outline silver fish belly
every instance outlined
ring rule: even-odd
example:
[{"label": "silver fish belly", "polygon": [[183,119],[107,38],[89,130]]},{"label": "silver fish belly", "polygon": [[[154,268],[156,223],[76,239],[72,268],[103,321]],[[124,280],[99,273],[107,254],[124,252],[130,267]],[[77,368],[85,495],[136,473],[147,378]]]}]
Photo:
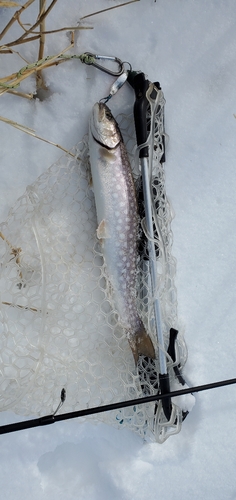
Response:
[{"label": "silver fish belly", "polygon": [[91,170],[98,222],[97,236],[101,242],[102,250],[109,280],[112,286],[120,323],[126,331],[136,364],[140,353],[155,359],[155,352],[151,339],[147,334],[137,310],[136,301],[137,238],[138,224],[138,212],[135,188],[130,164],[119,128],[108,107],[102,103],[98,103],[94,106],[90,122],[89,139],[89,149]]}]

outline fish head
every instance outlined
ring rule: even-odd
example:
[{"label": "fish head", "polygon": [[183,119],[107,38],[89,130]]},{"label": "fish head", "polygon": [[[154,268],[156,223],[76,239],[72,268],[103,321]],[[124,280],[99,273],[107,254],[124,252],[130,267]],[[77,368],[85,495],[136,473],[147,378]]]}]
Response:
[{"label": "fish head", "polygon": [[94,139],[98,142],[105,147],[110,148],[115,148],[119,144],[121,140],[121,136],[119,128],[117,123],[110,110],[106,104],[99,102],[94,105],[91,116],[90,121],[90,131]]}]

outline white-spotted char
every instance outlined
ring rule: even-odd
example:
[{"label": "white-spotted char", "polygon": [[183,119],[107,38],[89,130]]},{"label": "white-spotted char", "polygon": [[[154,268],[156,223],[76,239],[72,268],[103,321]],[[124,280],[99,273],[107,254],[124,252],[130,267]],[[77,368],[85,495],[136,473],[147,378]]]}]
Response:
[{"label": "white-spotted char", "polygon": [[135,188],[130,164],[119,128],[109,108],[103,103],[96,103],[93,108],[89,128],[89,149],[92,180],[96,206],[98,224],[97,235],[101,243],[105,263],[108,277],[113,289],[116,307],[118,312],[121,325],[125,328],[127,336],[136,364],[140,355],[144,355],[155,359],[155,351],[151,340],[147,333],[137,310],[136,299],[137,240],[138,226],[138,212]]}]

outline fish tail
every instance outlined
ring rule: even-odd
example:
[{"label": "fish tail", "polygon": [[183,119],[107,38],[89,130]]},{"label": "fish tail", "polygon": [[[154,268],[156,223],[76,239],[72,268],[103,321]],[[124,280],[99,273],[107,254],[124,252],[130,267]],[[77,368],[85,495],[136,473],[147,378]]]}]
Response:
[{"label": "fish tail", "polygon": [[129,338],[129,343],[134,357],[135,363],[137,366],[139,356],[141,355],[146,356],[150,358],[155,359],[155,350],[151,339],[147,333],[143,324],[142,322],[139,328],[133,336]]}]

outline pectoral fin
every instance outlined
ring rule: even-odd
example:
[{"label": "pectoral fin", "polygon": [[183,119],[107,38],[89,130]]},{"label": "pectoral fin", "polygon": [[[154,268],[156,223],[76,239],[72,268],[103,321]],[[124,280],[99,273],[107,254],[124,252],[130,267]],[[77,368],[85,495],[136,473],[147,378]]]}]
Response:
[{"label": "pectoral fin", "polygon": [[116,161],[116,157],[114,153],[106,148],[101,147],[99,150],[100,156],[101,159],[109,163],[114,163]]},{"label": "pectoral fin", "polygon": [[109,237],[106,221],[103,219],[100,223],[97,229],[97,235],[98,239],[105,239]]}]

